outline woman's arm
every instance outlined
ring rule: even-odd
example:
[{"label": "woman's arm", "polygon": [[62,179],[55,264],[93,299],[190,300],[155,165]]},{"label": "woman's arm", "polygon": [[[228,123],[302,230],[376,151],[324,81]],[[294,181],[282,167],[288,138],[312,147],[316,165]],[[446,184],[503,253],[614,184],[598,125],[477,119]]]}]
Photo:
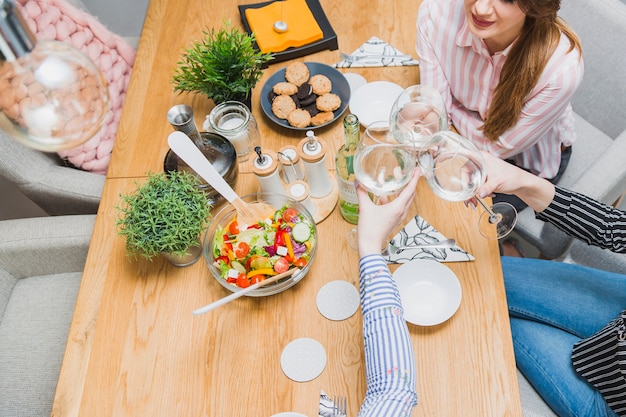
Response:
[{"label": "woman's arm", "polygon": [[399,292],[386,263],[380,254],[381,248],[396,225],[402,221],[415,195],[419,175],[417,171],[405,188],[394,200],[387,204],[375,205],[361,186],[357,185],[357,194],[359,201],[358,245],[360,260],[360,296],[363,319],[363,331],[366,367],[367,387],[366,395],[359,413],[359,417],[395,417],[404,415],[408,416],[417,403],[415,359],[410,336],[404,317]]},{"label": "woman's arm", "polygon": [[479,190],[479,195],[483,197],[496,193],[513,194],[518,196],[530,206],[537,214],[538,219],[551,223],[568,234],[589,244],[620,253],[626,253],[626,212],[600,202],[578,193],[558,187],[547,181],[487,153],[482,152],[486,162],[487,178],[485,183]]},{"label": "woman's arm", "polygon": [[381,255],[368,255],[360,260],[360,295],[362,307],[367,386],[366,396],[359,411],[359,417],[387,417],[408,416],[417,403],[415,358],[397,287],[384,260]]},{"label": "woman's arm", "polygon": [[552,202],[555,192],[555,186],[547,180],[539,177],[529,172],[519,168],[487,152],[482,152],[486,165],[487,178],[485,183],[479,190],[479,194],[482,198],[497,193],[516,195],[520,198],[530,207],[536,212],[541,212]]}]

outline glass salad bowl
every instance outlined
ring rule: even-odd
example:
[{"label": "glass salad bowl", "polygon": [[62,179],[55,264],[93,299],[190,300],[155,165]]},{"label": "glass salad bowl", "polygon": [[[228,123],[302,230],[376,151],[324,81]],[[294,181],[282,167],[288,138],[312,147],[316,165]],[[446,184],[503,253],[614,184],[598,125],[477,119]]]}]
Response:
[{"label": "glass salad bowl", "polygon": [[288,197],[276,194],[258,193],[240,197],[247,203],[264,202],[276,209],[274,214],[251,225],[240,224],[237,220],[237,213],[232,204],[228,204],[213,216],[203,242],[203,252],[208,268],[215,279],[228,290],[235,292],[275,275],[297,267],[301,271],[276,282],[250,292],[246,295],[259,297],[272,295],[288,289],[304,278],[314,261],[318,242],[316,225],[312,215],[303,205]]}]

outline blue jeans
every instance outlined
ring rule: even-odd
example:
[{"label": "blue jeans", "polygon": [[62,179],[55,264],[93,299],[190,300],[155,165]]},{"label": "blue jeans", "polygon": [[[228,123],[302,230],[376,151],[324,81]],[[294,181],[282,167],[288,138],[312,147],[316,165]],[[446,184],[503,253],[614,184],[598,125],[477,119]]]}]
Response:
[{"label": "blue jeans", "polygon": [[502,257],[502,263],[517,366],[539,393],[547,404],[561,417],[572,416],[615,417],[616,415],[606,404],[599,392],[576,374],[571,363],[572,346],[576,342],[597,332],[626,308],[626,275],[607,272],[585,267],[558,262],[527,258]]}]

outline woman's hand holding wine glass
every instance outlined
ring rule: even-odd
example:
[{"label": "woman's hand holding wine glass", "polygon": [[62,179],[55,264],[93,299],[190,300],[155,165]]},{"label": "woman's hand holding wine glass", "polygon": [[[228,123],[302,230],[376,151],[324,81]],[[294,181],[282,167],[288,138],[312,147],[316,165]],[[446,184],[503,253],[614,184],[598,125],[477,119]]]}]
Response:
[{"label": "woman's hand holding wine glass", "polygon": [[493,237],[493,225],[496,225],[496,237],[501,238],[509,234],[517,222],[517,213],[514,207],[507,203],[499,203],[489,206],[476,194],[486,179],[484,158],[476,146],[467,139],[451,131],[444,131],[434,135],[419,148],[418,155],[418,163],[429,185],[435,194],[448,201],[476,201],[483,207],[484,211],[479,220],[479,227],[482,235],[489,238]]},{"label": "woman's hand holding wine glass", "polygon": [[[398,143],[391,132],[388,121],[371,123],[361,138],[354,155],[354,170],[357,181],[368,193],[375,204],[383,204],[390,201],[405,187],[412,177],[416,164],[414,147],[409,144]],[[357,246],[357,231],[355,227],[348,233],[348,242],[355,250]]]}]

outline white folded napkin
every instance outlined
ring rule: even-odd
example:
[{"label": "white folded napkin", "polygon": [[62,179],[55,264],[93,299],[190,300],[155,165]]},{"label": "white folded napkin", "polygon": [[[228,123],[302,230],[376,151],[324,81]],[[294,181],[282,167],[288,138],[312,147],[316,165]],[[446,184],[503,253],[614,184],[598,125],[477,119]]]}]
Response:
[{"label": "white folded napkin", "polygon": [[[333,417],[339,414],[333,414],[335,408],[335,404],[332,399],[332,398],[327,395],[322,389],[320,394],[319,411],[319,417]],[[341,414],[341,415],[345,417],[345,414]]]},{"label": "white folded napkin", "polygon": [[333,65],[340,68],[370,67],[393,66],[410,66],[419,65],[419,61],[407,55],[380,39],[374,36],[358,48],[351,55],[356,58],[354,61],[343,60]]},{"label": "white folded napkin", "polygon": [[[469,261],[474,260],[473,256],[457,246],[447,248],[426,248],[406,249],[396,254],[385,257],[385,260],[390,263],[405,263],[415,259],[432,259],[441,262],[448,262]],[[418,215],[417,215],[406,224],[403,229],[394,236],[390,242],[396,246],[406,246],[437,242],[447,239],[446,237]]]}]

